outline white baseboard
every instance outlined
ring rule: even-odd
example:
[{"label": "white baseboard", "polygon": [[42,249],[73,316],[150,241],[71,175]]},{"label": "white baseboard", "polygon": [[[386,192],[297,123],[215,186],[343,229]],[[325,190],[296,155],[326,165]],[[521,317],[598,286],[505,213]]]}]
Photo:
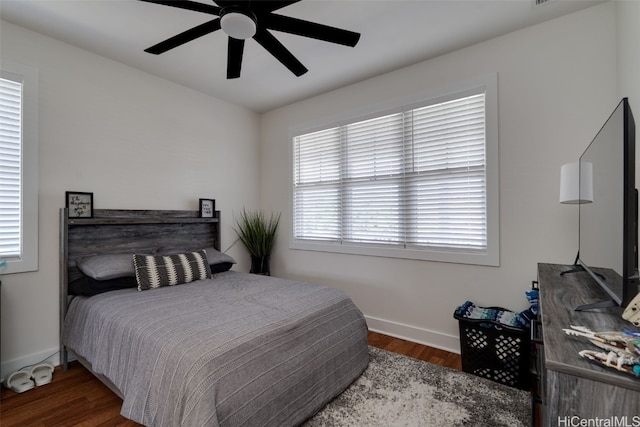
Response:
[{"label": "white baseboard", "polygon": [[30,367],[45,360],[55,366],[60,365],[60,360],[59,347],[54,347],[47,351],[36,353],[16,359],[4,362],[0,366],[0,381],[4,382],[5,378],[23,367]]},{"label": "white baseboard", "polygon": [[402,339],[444,350],[455,353],[460,354],[460,345],[458,336],[450,335],[396,322],[365,315],[369,330]]}]

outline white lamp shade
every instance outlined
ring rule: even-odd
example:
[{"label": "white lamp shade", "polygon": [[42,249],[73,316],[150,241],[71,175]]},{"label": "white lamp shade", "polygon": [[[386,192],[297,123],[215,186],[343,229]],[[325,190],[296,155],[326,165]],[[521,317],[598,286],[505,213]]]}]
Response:
[{"label": "white lamp shade", "polygon": [[561,169],[560,190],[560,203],[569,204],[580,204],[593,202],[593,183],[592,179],[593,173],[593,165],[589,162],[583,162],[575,161],[562,165]]}]

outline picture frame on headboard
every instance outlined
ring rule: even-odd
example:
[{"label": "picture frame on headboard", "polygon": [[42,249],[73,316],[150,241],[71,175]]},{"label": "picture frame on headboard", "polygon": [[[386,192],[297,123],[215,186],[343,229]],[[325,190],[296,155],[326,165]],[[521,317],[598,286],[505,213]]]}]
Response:
[{"label": "picture frame on headboard", "polygon": [[93,218],[93,193],[87,192],[81,192],[65,191],[65,206],[68,210],[68,214],[69,218]]},{"label": "picture frame on headboard", "polygon": [[199,201],[199,214],[201,218],[213,218],[215,215],[215,199],[202,199],[202,197]]}]

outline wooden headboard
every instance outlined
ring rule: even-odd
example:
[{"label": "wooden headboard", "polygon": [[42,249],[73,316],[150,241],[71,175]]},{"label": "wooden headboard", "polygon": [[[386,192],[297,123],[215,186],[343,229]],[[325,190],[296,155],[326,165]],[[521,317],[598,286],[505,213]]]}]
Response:
[{"label": "wooden headboard", "polygon": [[[216,211],[214,218],[199,218],[199,211],[161,210],[119,210],[97,209],[93,211],[93,218],[69,218],[67,208],[61,208],[60,213],[60,328],[61,335],[68,302],[68,282],[77,270],[76,262],[81,257],[101,254],[124,253],[133,253],[158,254],[172,252],[186,252],[211,247],[220,250],[220,211]],[[66,370],[66,352],[62,347],[63,366]]]}]

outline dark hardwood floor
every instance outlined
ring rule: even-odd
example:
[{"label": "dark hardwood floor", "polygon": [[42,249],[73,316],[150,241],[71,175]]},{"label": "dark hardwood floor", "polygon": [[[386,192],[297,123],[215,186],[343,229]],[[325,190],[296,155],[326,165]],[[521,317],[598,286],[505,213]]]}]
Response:
[{"label": "dark hardwood floor", "polygon": [[408,341],[377,333],[370,331],[368,335],[368,341],[370,345],[376,347],[421,360],[435,364],[459,370],[462,370],[461,360],[461,356],[457,354]]},{"label": "dark hardwood floor", "polygon": [[[113,393],[77,362],[72,362],[67,372],[61,372],[60,367],[56,368],[52,383],[42,386],[21,394],[6,389],[2,389],[0,405],[0,425],[4,427],[48,427],[81,426],[91,427],[122,426],[141,426],[119,415],[122,401]],[[460,370],[462,365],[460,355],[369,331],[368,339],[370,345],[436,364]]]}]

